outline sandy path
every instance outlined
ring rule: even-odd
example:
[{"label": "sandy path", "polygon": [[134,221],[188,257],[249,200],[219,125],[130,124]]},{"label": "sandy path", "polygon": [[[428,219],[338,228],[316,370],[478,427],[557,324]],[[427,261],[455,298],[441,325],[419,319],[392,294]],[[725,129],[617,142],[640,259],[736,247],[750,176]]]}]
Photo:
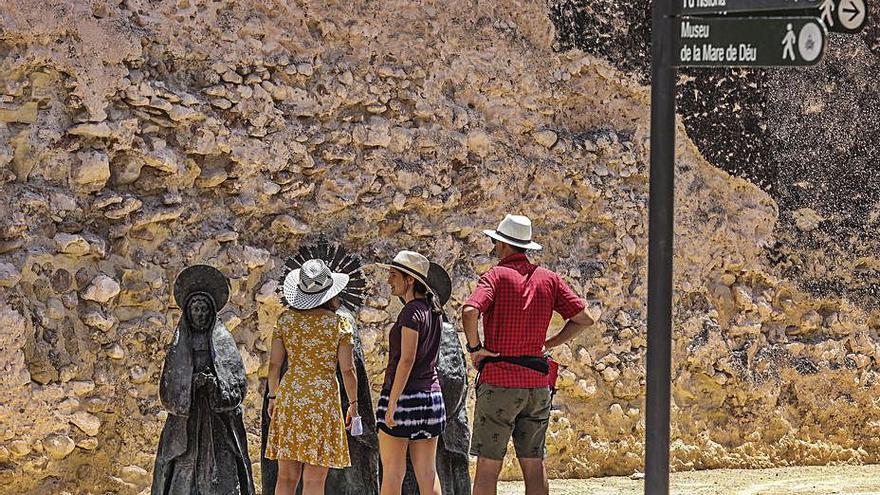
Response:
[{"label": "sandy path", "polygon": [[[675,473],[671,474],[670,493],[681,495],[825,495],[836,494],[859,495],[880,495],[880,465],[865,466],[832,466],[783,468],[759,470],[717,470]],[[626,477],[609,477],[584,480],[553,480],[550,484],[550,494],[555,495],[642,495],[644,491],[643,481],[630,479]],[[521,483],[506,482],[499,485],[499,495],[516,495],[524,493]]]}]

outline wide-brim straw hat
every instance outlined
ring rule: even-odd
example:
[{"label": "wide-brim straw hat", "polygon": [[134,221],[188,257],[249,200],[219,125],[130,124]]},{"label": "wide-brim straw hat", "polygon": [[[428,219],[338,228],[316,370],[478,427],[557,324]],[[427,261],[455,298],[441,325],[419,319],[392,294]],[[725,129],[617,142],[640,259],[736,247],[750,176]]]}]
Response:
[{"label": "wide-brim straw hat", "polygon": [[450,276],[443,267],[431,261],[427,279],[427,285],[434,293],[437,297],[441,306],[445,305],[451,297],[452,291],[452,282]]},{"label": "wide-brim straw hat", "polygon": [[380,263],[377,265],[389,268],[393,268],[413,277],[424,285],[435,294],[442,305],[446,303],[451,296],[451,280],[448,274],[444,268],[438,264],[431,262],[424,256],[416,252],[404,250],[397,253],[390,264]]},{"label": "wide-brim straw hat", "polygon": [[532,240],[532,225],[530,220],[527,216],[507,214],[496,230],[484,230],[483,232],[490,237],[497,240],[511,245],[530,250],[541,250],[542,246]]},{"label": "wide-brim straw hat", "polygon": [[303,310],[316,308],[329,301],[343,290],[351,279],[348,274],[332,272],[322,259],[312,259],[304,262],[301,268],[293,270],[285,277],[282,288],[283,296],[288,304],[293,308]]}]

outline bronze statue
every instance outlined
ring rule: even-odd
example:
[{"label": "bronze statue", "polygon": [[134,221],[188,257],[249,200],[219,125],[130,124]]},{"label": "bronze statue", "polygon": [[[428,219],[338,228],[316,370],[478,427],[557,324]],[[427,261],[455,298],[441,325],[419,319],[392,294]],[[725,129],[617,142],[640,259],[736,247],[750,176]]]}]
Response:
[{"label": "bronze statue", "polygon": [[218,269],[205,265],[195,265],[187,268],[178,275],[174,288],[174,297],[183,314],[167,352],[160,381],[160,402],[169,414],[160,438],[154,471],[151,495],[255,495],[243,418],[242,403],[246,393],[246,375],[236,343],[217,315],[229,298],[229,281]]}]

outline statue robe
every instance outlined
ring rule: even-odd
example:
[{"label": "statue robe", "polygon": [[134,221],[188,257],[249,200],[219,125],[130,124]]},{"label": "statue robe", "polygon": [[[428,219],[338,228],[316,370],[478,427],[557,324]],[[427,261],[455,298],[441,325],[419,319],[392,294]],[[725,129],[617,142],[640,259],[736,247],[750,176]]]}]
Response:
[{"label": "statue robe", "polygon": [[[246,391],[246,376],[241,358],[233,337],[220,321],[215,321],[209,340],[211,347],[203,352],[193,349],[193,337],[185,315],[181,320],[164,363],[160,384],[160,401],[169,414],[160,438],[153,476],[152,495],[255,495],[243,418],[242,404]],[[212,373],[215,379],[206,385],[197,388],[192,379],[200,369]]]}]

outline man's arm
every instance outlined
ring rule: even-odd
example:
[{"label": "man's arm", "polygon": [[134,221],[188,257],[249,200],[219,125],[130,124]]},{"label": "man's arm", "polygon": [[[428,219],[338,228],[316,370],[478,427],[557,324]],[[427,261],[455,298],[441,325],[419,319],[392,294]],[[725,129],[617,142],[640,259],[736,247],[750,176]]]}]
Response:
[{"label": "man's arm", "polygon": [[557,334],[546,340],[544,345],[547,350],[556,347],[569,341],[578,335],[588,327],[594,325],[594,319],[588,314],[586,308],[569,319],[563,327]]},{"label": "man's arm", "polygon": [[468,305],[464,305],[462,309],[462,324],[468,346],[475,347],[480,342],[478,332],[478,321],[480,316],[480,312],[478,308]]},{"label": "man's arm", "polygon": [[[465,304],[462,309],[462,323],[468,347],[472,348],[477,347],[480,343],[478,331],[478,322],[480,315],[480,310],[476,307]],[[477,351],[470,353],[473,366],[478,369],[480,361],[487,356],[498,356],[498,354],[481,347]]]}]

